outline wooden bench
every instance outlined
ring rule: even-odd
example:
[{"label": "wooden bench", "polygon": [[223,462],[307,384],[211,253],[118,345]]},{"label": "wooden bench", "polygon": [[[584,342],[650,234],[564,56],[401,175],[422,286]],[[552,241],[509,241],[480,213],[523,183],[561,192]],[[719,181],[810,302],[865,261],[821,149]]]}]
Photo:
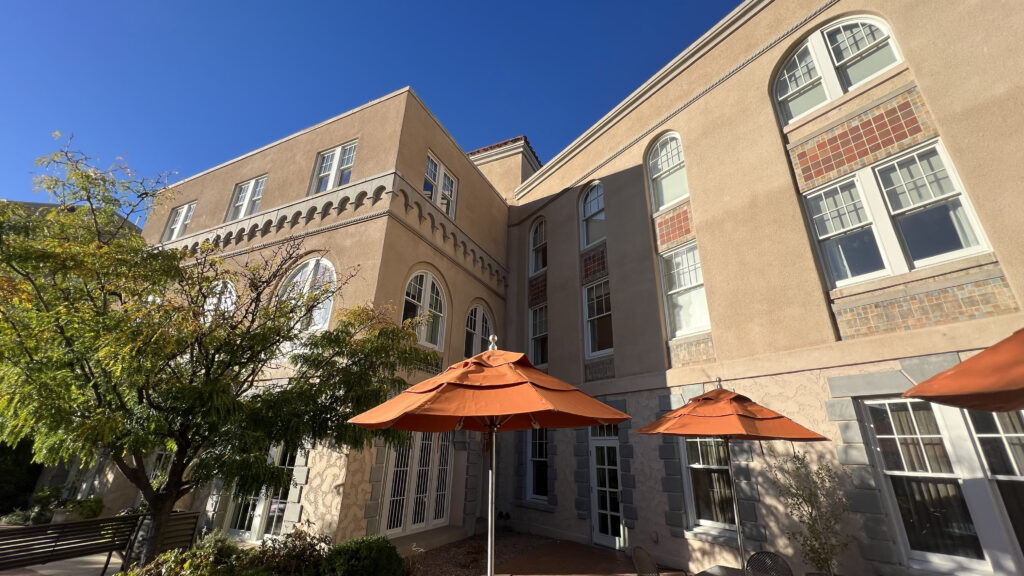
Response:
[{"label": "wooden bench", "polygon": [[[121,570],[125,568],[129,552],[134,544],[146,515],[126,515],[97,519],[13,528],[0,531],[0,570],[4,570],[41,564],[70,559],[104,552],[108,554],[101,575],[105,572],[115,551],[122,557]],[[194,541],[199,512],[171,514],[162,541],[157,544],[157,552],[161,553],[173,549],[190,547]]]}]

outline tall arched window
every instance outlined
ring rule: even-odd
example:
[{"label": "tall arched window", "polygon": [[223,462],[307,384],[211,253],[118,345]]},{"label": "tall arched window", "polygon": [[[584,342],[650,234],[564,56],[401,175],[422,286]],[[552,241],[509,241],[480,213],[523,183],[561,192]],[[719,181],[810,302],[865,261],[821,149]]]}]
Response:
[{"label": "tall arched window", "polygon": [[418,317],[425,317],[425,321],[417,327],[417,332],[420,343],[436,349],[441,350],[443,346],[445,315],[445,301],[443,289],[437,279],[427,271],[415,273],[407,284],[403,314],[403,322]]},{"label": "tall arched window", "polygon": [[652,147],[647,157],[648,169],[648,174],[651,180],[651,188],[653,195],[653,206],[655,211],[665,207],[689,196],[688,183],[683,155],[679,138],[676,134],[670,133],[661,137]]},{"label": "tall arched window", "polygon": [[530,275],[535,274],[547,268],[547,251],[546,228],[545,220],[542,218],[536,221],[532,227],[530,233]]},{"label": "tall arched window", "polygon": [[887,25],[879,19],[865,17],[855,17],[838,21],[815,32],[793,51],[779,72],[774,83],[774,96],[783,124],[788,123],[827,102],[838,98],[900,62],[902,58]]},{"label": "tall arched window", "polygon": [[[305,261],[295,268],[282,285],[282,295],[295,298],[310,294],[331,287],[335,281],[335,274],[333,266],[325,258],[314,258]],[[333,301],[333,297],[326,297],[315,308],[303,318],[300,325],[301,329],[309,331],[326,329],[329,323]]]},{"label": "tall arched window", "polygon": [[584,249],[604,239],[606,234],[606,226],[603,193],[603,185],[599,182],[592,184],[584,195],[581,202],[581,236]]},{"label": "tall arched window", "polygon": [[489,338],[494,332],[494,325],[487,311],[480,305],[475,305],[470,309],[466,319],[466,327],[464,351],[464,357],[468,358],[487,350],[489,345]]},{"label": "tall arched window", "polygon": [[234,310],[237,299],[237,293],[232,283],[227,280],[222,280],[214,283],[211,289],[211,294],[207,296],[203,306],[203,317],[206,322],[213,320],[215,316],[220,315],[230,316]]}]

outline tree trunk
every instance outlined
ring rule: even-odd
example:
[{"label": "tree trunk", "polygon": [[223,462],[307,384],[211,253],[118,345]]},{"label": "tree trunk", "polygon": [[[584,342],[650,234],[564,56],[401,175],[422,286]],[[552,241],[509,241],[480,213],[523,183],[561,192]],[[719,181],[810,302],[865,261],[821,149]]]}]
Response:
[{"label": "tree trunk", "polygon": [[160,542],[162,542],[167,523],[175,502],[175,499],[166,494],[158,494],[152,501],[148,502],[150,507],[150,525],[148,530],[140,534],[138,538],[144,538],[143,543],[140,564],[144,565],[149,563],[156,557]]}]

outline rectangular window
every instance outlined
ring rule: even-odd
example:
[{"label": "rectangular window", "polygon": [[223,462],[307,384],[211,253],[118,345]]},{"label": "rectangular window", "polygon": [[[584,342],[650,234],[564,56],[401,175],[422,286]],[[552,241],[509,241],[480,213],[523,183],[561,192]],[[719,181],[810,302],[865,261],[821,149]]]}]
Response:
[{"label": "rectangular window", "polygon": [[585,299],[586,349],[588,357],[603,355],[611,352],[613,348],[613,339],[610,290],[608,280],[606,279],[585,288]]},{"label": "rectangular window", "polygon": [[546,366],[548,362],[548,329],[547,306],[548,305],[544,304],[530,309],[530,360],[536,366]]},{"label": "rectangular window", "polygon": [[428,154],[426,164],[423,191],[425,196],[440,207],[450,218],[454,219],[457,193],[458,181],[445,166]]},{"label": "rectangular window", "polygon": [[804,194],[803,200],[809,223],[817,241],[817,250],[833,286],[838,287],[890,274],[902,274],[914,269],[978,253],[986,249],[980,228],[940,143],[933,142],[913,152],[860,169],[850,176]]},{"label": "rectangular window", "polygon": [[181,237],[185,234],[190,223],[195,208],[196,202],[191,203],[174,208],[170,213],[161,242],[169,242]]},{"label": "rectangular window", "polygon": [[693,504],[693,520],[695,524],[735,530],[735,518],[728,452],[724,441],[716,438],[686,438],[684,442],[688,476]]},{"label": "rectangular window", "polygon": [[228,222],[252,215],[258,211],[259,206],[266,180],[266,176],[262,176],[236,185],[227,217],[225,222]]},{"label": "rectangular window", "polygon": [[[269,495],[268,502],[267,518],[264,529],[264,535],[280,536],[283,532],[283,524],[290,490],[290,486],[276,489]],[[283,469],[290,479],[294,473],[298,452],[295,448],[283,448],[278,449],[276,454],[277,466]]]},{"label": "rectangular window", "polygon": [[318,194],[337,187],[343,186],[349,182],[357,148],[357,140],[320,153],[318,157],[314,177],[309,194]]},{"label": "rectangular window", "polygon": [[956,474],[932,405],[923,401],[887,400],[865,402],[874,438],[881,461],[883,472],[891,487],[910,549],[917,552],[945,554],[971,559],[983,559],[983,550],[960,484],[960,477]]},{"label": "rectangular window", "polygon": [[700,261],[696,243],[692,242],[680,248],[662,256],[663,280],[669,316],[670,329],[673,337],[704,331],[710,329],[710,323]]},{"label": "rectangular window", "polygon": [[871,275],[886,270],[868,213],[854,178],[836,185],[808,194],[804,198],[806,208],[819,243],[819,247],[834,282],[840,286],[851,278],[864,279]]},{"label": "rectangular window", "polygon": [[970,410],[968,414],[971,425],[971,432],[983,458],[989,476],[995,483],[1008,518],[1013,519],[1011,523],[1020,548],[1024,551],[1024,507],[1024,416],[1021,411],[996,413]]},{"label": "rectangular window", "polygon": [[528,444],[527,465],[527,498],[546,502],[549,494],[548,485],[548,429],[541,428],[527,431]]}]

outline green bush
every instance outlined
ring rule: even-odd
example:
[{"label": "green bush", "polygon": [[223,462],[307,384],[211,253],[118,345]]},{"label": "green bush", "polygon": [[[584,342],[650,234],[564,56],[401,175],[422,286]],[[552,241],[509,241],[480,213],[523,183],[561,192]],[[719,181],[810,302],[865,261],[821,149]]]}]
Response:
[{"label": "green bush", "polygon": [[49,523],[52,517],[52,512],[48,509],[36,506],[28,510],[23,510],[19,509],[0,517],[0,524],[23,526],[43,524]]},{"label": "green bush", "polygon": [[365,575],[386,576],[405,576],[404,562],[393,544],[383,536],[368,536],[350,540],[332,548],[324,560],[324,568],[322,573],[326,576],[361,576]]},{"label": "green bush", "polygon": [[314,534],[307,530],[298,528],[281,538],[265,538],[257,548],[247,550],[240,558],[239,568],[243,569],[246,576],[254,575],[297,576],[320,576],[319,569],[331,546],[331,540],[328,536]]},{"label": "green bush", "polygon": [[72,520],[85,520],[99,517],[103,509],[103,500],[98,497],[94,497],[85,499],[68,501],[66,505]]}]

